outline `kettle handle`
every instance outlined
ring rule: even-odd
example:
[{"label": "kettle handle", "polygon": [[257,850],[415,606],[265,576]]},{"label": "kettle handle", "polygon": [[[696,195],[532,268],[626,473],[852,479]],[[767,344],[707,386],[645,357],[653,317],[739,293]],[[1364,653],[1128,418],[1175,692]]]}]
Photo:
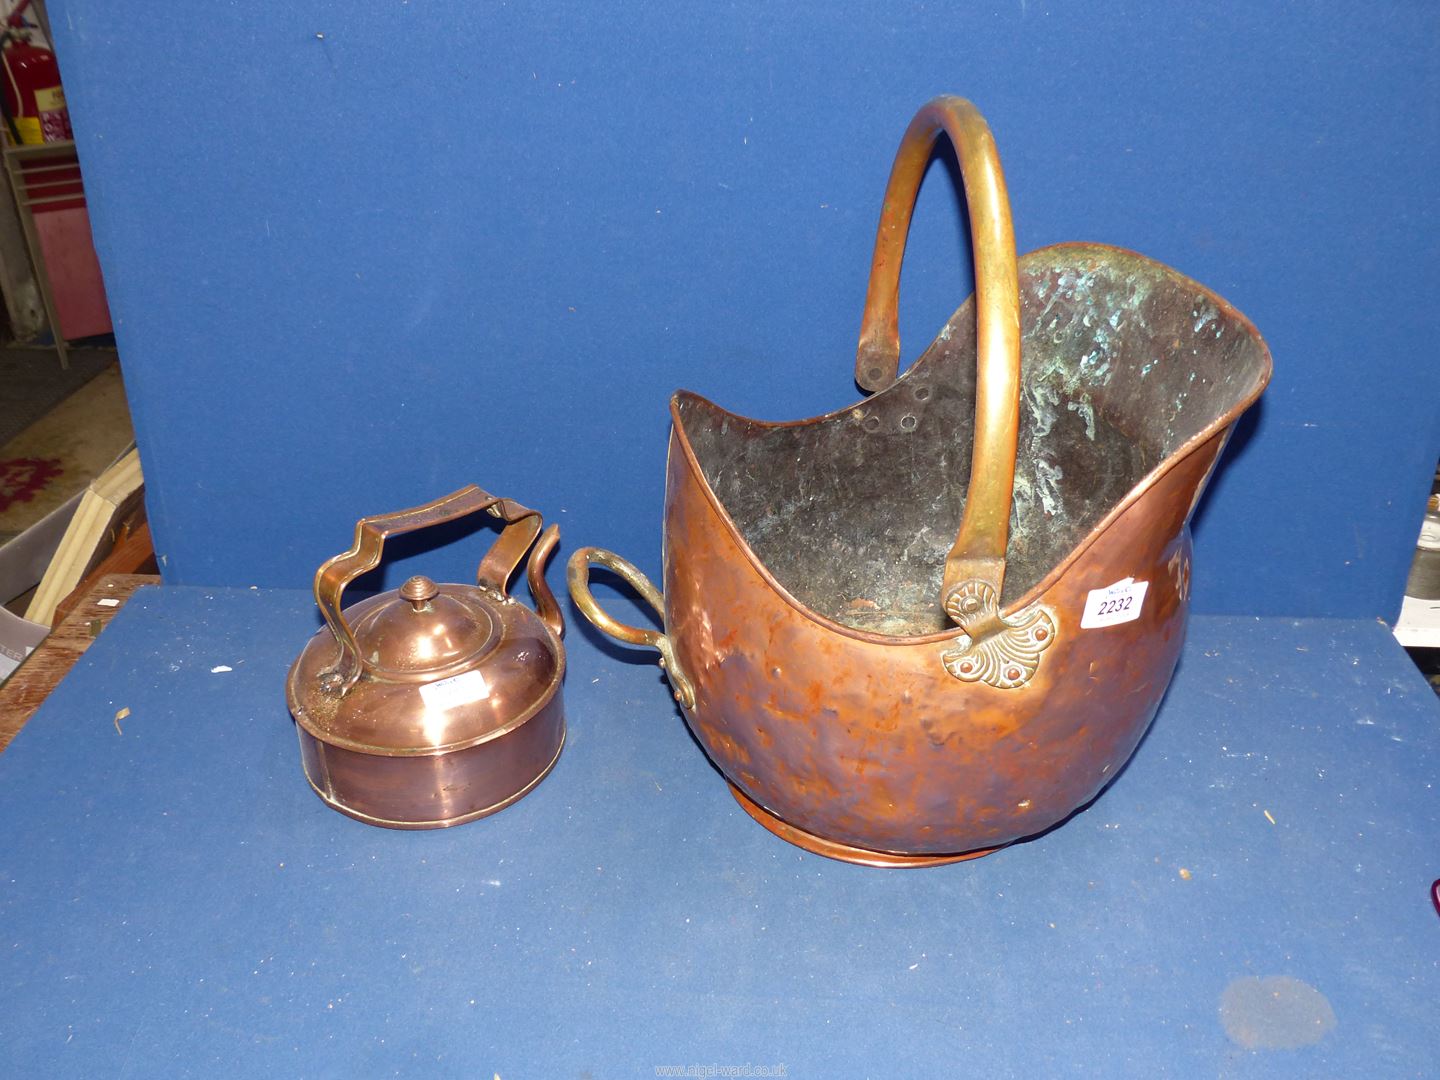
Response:
[{"label": "kettle handle", "polygon": [[365,664],[341,607],[342,593],[351,582],[379,564],[387,538],[458,519],[483,510],[508,523],[479,564],[476,580],[508,596],[509,581],[529,550],[527,579],[539,617],[558,638],[564,634],[559,605],[544,578],[544,566],[559,540],[558,526],[552,525],[541,536],[542,520],[539,513],[511,500],[496,497],[474,485],[470,485],[416,508],[363,518],[357,523],[352,548],[326,561],[315,574],[313,595],[341,650],[337,666],[321,675],[327,690],[341,693],[354,684]]},{"label": "kettle handle", "polygon": [[[1003,581],[1013,489],[1019,417],[1021,337],[1018,268],[1008,195],[993,135],[978,108],[963,98],[942,95],[920,108],[904,135],[889,177],[876,240],[856,360],[856,381],[865,391],[878,392],[895,380],[899,365],[898,296],[901,266],[916,198],[932,150],[941,132],[949,136],[958,157],[969,214],[976,283],[977,359],[974,448],[966,503],[957,538],[946,559],[941,600],[948,614],[974,638],[998,630],[998,601]],[[978,602],[975,594],[993,590],[994,604]]]}]

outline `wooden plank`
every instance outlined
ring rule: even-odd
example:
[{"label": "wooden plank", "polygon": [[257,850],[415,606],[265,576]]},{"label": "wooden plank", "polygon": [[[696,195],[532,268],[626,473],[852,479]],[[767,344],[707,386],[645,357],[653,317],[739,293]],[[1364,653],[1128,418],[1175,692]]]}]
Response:
[{"label": "wooden plank", "polygon": [[161,582],[159,576],[142,574],[111,574],[97,580],[83,598],[0,688],[0,753],[6,747],[134,592],[142,586]]},{"label": "wooden plank", "polygon": [[143,521],[133,530],[127,526],[122,529],[121,537],[112,550],[56,608],[55,622],[61,622],[80,604],[98,582],[106,576],[139,574],[153,575],[159,572],[147,523]]},{"label": "wooden plank", "polygon": [[102,558],[107,544],[114,541],[113,528],[116,522],[137,505],[143,496],[143,477],[138,451],[132,448],[123,458],[91,483],[73,517],[26,613],[27,620],[53,626],[56,606],[78,586],[86,575]]}]

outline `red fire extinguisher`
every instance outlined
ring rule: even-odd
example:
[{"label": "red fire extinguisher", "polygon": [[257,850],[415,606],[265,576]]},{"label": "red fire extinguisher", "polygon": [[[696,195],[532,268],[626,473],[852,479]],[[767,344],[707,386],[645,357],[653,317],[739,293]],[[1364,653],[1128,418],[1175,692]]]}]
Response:
[{"label": "red fire extinguisher", "polygon": [[11,122],[12,132],[22,144],[30,145],[72,139],[72,132],[56,59],[52,51],[32,43],[22,36],[25,32],[22,15],[31,0],[22,0],[7,20],[3,48],[0,53],[5,73],[3,89],[6,113]]}]

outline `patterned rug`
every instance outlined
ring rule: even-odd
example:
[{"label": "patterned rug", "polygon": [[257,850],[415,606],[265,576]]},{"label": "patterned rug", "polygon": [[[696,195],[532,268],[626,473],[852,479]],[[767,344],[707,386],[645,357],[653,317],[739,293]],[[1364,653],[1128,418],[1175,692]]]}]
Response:
[{"label": "patterned rug", "polygon": [[0,460],[0,513],[4,513],[17,503],[30,502],[52,481],[61,476],[64,471],[62,460],[58,458],[43,459],[39,458],[22,457]]}]

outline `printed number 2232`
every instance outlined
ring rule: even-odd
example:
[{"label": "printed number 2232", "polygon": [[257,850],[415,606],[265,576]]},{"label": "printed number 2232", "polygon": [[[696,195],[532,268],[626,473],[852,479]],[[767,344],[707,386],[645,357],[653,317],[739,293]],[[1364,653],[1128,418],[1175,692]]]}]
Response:
[{"label": "printed number 2232", "polygon": [[1118,625],[1136,620],[1140,617],[1148,586],[1146,582],[1139,582],[1127,578],[1106,588],[1093,590],[1088,594],[1081,620],[1081,628],[1086,629]]}]

